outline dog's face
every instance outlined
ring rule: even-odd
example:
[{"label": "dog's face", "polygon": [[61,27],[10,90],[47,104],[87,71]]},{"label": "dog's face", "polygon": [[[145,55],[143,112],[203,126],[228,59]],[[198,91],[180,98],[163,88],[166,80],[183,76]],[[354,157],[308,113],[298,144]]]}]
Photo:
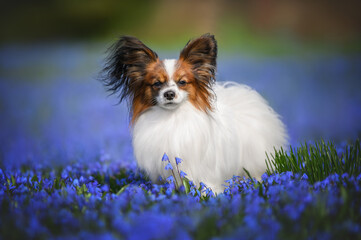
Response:
[{"label": "dog's face", "polygon": [[122,37],[111,49],[112,52],[104,69],[106,75],[104,78],[105,83],[114,92],[120,91],[121,100],[127,98],[130,100],[132,112],[132,122],[134,122],[140,114],[151,107],[156,106],[169,110],[174,110],[184,102],[189,101],[198,109],[202,111],[207,111],[211,110],[210,100],[212,96],[211,87],[215,77],[216,66],[217,46],[214,36],[207,34],[188,42],[181,52],[178,60],[160,60],[155,52],[150,49],[137,39],[132,37]]},{"label": "dog's face", "polygon": [[182,103],[187,100],[194,101],[197,97],[197,85],[196,80],[193,73],[190,65],[183,61],[178,60],[166,60],[162,61],[159,61],[156,63],[154,68],[147,71],[148,75],[145,79],[145,81],[149,81],[149,86],[151,86],[152,92],[151,98],[155,99],[155,104],[165,109],[171,110],[175,109]]},{"label": "dog's face", "polygon": [[188,96],[188,88],[191,87],[186,85],[191,83],[190,73],[186,78],[185,71],[181,70],[176,60],[166,60],[162,61],[158,61],[150,65],[147,70],[146,76],[144,80],[148,83],[147,86],[150,90],[145,92],[151,96],[146,96],[146,98],[154,99],[154,104],[165,109],[171,110],[176,108],[183,102],[187,100]]}]

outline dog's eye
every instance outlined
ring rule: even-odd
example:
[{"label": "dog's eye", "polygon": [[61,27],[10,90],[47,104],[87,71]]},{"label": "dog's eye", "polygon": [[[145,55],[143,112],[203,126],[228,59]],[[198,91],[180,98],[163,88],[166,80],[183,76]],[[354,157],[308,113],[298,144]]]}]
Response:
[{"label": "dog's eye", "polygon": [[180,80],[179,82],[178,80],[178,85],[180,86],[184,86],[188,83],[184,80]]},{"label": "dog's eye", "polygon": [[164,84],[162,82],[158,81],[154,83],[153,86],[153,87],[158,88],[159,88]]}]

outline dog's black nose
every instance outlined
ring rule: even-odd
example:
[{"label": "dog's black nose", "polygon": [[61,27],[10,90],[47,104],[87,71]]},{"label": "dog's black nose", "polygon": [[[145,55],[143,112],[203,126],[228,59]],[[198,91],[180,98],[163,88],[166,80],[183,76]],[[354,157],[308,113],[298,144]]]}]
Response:
[{"label": "dog's black nose", "polygon": [[175,96],[175,92],[173,91],[168,91],[164,93],[164,97],[168,100],[173,100]]}]

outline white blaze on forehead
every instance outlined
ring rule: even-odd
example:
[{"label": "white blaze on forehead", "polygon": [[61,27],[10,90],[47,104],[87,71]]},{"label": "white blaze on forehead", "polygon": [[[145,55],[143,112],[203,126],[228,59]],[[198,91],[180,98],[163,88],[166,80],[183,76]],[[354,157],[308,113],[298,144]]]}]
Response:
[{"label": "white blaze on forehead", "polygon": [[[172,110],[178,108],[179,105],[183,102],[187,100],[188,94],[186,91],[179,89],[176,83],[173,78],[173,75],[177,69],[177,60],[175,59],[164,59],[163,64],[168,76],[168,80],[161,89],[158,94],[156,98],[157,102],[158,103],[156,104],[165,109]],[[167,99],[164,95],[167,91],[171,91],[175,94],[173,99]]]},{"label": "white blaze on forehead", "polygon": [[176,66],[176,62],[177,60],[175,59],[165,59],[163,63],[164,63],[164,66],[169,78],[169,85],[170,85],[174,84],[173,75],[176,69],[175,64]]}]

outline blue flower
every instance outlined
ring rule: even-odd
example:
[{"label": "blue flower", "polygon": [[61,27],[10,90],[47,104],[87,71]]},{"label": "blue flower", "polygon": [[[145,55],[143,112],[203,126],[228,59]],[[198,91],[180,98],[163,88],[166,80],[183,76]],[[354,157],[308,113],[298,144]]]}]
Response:
[{"label": "blue flower", "polygon": [[308,180],[308,177],[306,173],[304,173],[301,178],[303,180]]},{"label": "blue flower", "polygon": [[173,170],[173,168],[171,164],[172,163],[168,163],[165,167],[165,170]]},{"label": "blue flower", "polygon": [[264,181],[269,177],[267,173],[264,173],[261,177],[262,180]]},{"label": "blue flower", "polygon": [[229,179],[224,181],[230,185],[234,184],[233,183],[233,179]]},{"label": "blue flower", "polygon": [[169,161],[169,159],[166,153],[165,152],[162,158],[162,161]]},{"label": "blue flower", "polygon": [[106,184],[102,186],[101,189],[103,192],[108,192],[110,188],[108,188],[110,187]]},{"label": "blue flower", "polygon": [[79,180],[78,179],[74,179],[73,182],[73,186],[79,186]]},{"label": "blue flower", "polygon": [[64,179],[68,178],[69,175],[68,174],[66,170],[63,170],[61,175],[62,179]]},{"label": "blue flower", "polygon": [[183,160],[177,157],[175,158],[176,162],[177,165],[181,163]]},{"label": "blue flower", "polygon": [[209,190],[207,194],[207,196],[212,197],[216,196],[215,195],[212,190]]},{"label": "blue flower", "polygon": [[172,188],[168,188],[166,191],[166,195],[169,196],[171,196],[173,191],[173,189]]},{"label": "blue flower", "polygon": [[173,183],[174,181],[174,177],[172,175],[168,177],[167,180],[168,181]]},{"label": "blue flower", "polygon": [[181,170],[180,171],[180,177],[182,178],[184,178],[188,175],[186,173]]}]

